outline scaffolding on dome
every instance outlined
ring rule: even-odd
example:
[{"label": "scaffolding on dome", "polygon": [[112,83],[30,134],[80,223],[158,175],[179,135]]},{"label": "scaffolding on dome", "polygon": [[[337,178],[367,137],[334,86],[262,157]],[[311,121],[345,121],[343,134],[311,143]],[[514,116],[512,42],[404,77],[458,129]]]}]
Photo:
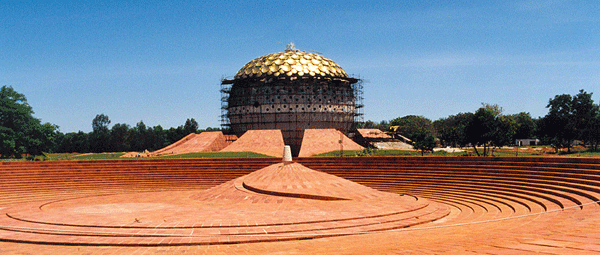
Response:
[{"label": "scaffolding on dome", "polygon": [[239,136],[247,130],[274,129],[281,129],[286,143],[290,145],[295,156],[299,151],[305,129],[321,129],[334,128],[346,134],[350,133],[355,121],[362,121],[362,80],[354,78],[303,77],[284,77],[256,79],[222,79],[221,86],[221,126],[230,127],[233,133]]}]

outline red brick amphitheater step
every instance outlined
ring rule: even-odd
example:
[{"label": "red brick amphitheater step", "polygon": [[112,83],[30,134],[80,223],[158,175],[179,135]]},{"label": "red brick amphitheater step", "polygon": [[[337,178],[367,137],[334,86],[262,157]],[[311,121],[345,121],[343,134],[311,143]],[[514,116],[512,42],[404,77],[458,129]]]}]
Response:
[{"label": "red brick amphitheater step", "polygon": [[0,162],[0,254],[38,253],[55,254],[117,254],[230,253],[378,254],[597,254],[600,250],[600,159],[589,158],[371,157],[297,158],[294,164],[283,165],[278,158],[242,159],[211,159],[31,162]]},{"label": "red brick amphitheater step", "polygon": [[45,202],[26,203],[3,208],[0,212],[0,240],[42,244],[124,246],[201,245],[264,242],[309,239],[360,234],[408,227],[435,221],[449,215],[451,209],[446,205],[411,196],[378,191],[328,174],[311,170],[296,163],[289,164],[278,163],[204,191],[161,192],[95,196]]}]

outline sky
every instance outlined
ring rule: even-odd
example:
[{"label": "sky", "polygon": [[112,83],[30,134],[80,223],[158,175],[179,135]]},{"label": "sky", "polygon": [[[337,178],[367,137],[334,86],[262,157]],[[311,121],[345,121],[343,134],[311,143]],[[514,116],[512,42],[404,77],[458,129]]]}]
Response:
[{"label": "sky", "polygon": [[475,112],[483,103],[500,105],[506,114],[528,112],[534,117],[546,116],[548,100],[559,94],[577,94],[581,89],[593,93],[592,100],[600,102],[600,5],[597,0],[449,1],[424,0],[420,1],[171,1],[84,1],[24,1],[2,0],[0,7],[0,86],[6,85],[25,95],[37,118],[59,126],[60,132],[92,131],[92,119],[98,114],[107,114],[113,124],[122,123],[134,126],[142,120],[148,127],[160,125],[166,129],[183,125],[188,118],[195,118],[200,128],[220,126],[221,105],[220,82],[222,78],[231,78],[248,62],[263,55],[284,51],[286,44],[293,42],[299,50],[318,52],[337,63],[349,74],[364,81],[364,119],[378,122],[414,114],[435,120],[463,112]]}]

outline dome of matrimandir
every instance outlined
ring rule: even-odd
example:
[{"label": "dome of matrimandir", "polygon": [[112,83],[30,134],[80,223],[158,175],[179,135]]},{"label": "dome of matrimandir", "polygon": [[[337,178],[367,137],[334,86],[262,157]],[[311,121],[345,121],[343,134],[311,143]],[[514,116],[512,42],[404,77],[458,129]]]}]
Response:
[{"label": "dome of matrimandir", "polygon": [[293,155],[298,155],[305,129],[336,129],[347,135],[356,115],[355,92],[354,85],[360,80],[349,76],[336,62],[317,54],[296,50],[291,43],[284,52],[268,54],[257,58],[244,65],[231,80],[223,79],[222,85],[229,86],[221,90],[228,95],[222,97],[226,105],[222,108],[228,111],[223,115],[228,119],[224,122],[231,128],[233,133],[239,136],[250,130],[280,129],[285,143],[291,146]]},{"label": "dome of matrimandir", "polygon": [[274,53],[262,56],[251,61],[239,70],[235,76],[235,79],[254,78],[260,78],[272,76],[276,77],[283,76],[303,76],[326,77],[332,77],[347,78],[348,76],[344,70],[339,65],[327,58],[317,54],[288,49],[284,52]]}]

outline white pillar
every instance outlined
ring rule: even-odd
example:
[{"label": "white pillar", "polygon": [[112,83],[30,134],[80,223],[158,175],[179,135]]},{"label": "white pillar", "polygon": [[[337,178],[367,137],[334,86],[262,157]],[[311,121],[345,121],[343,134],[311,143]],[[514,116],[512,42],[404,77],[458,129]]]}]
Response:
[{"label": "white pillar", "polygon": [[285,145],[284,147],[283,158],[283,162],[286,163],[290,163],[292,162],[292,158],[291,149],[289,145]]}]

